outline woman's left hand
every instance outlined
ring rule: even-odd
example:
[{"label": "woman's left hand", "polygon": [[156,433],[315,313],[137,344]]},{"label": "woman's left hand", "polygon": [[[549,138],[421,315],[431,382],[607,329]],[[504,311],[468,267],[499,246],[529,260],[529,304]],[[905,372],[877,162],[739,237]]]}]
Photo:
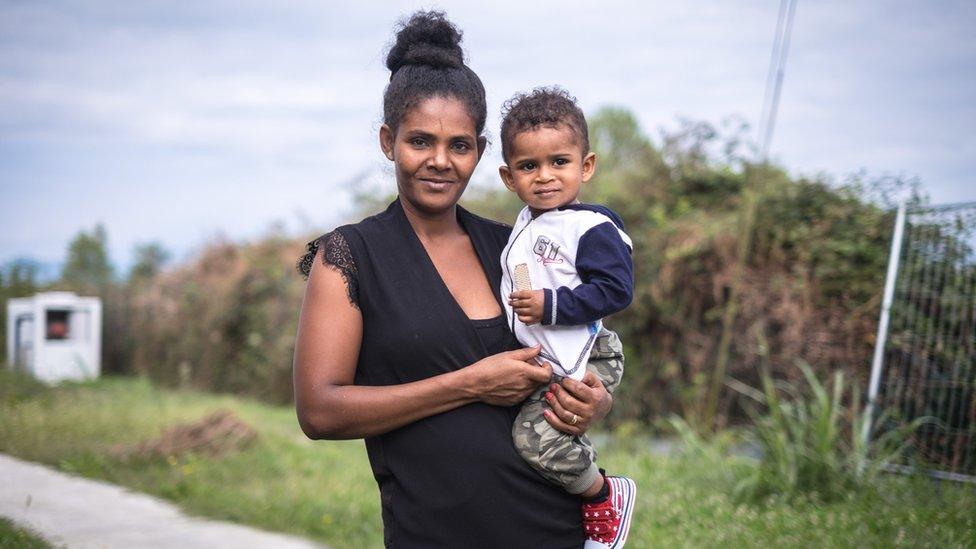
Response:
[{"label": "woman's left hand", "polygon": [[565,433],[576,436],[582,435],[595,423],[603,419],[609,412],[612,406],[612,397],[594,373],[587,371],[580,382],[566,377],[560,384],[551,384],[546,395],[550,408],[544,412],[546,420],[555,428]]}]

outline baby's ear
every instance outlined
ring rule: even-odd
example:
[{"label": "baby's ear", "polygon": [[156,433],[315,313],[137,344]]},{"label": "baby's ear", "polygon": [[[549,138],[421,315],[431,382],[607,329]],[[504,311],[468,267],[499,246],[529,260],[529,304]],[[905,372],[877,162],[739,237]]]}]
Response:
[{"label": "baby's ear", "polygon": [[505,185],[511,192],[516,192],[514,181],[513,177],[508,165],[504,164],[499,167],[499,174]]},{"label": "baby's ear", "polygon": [[597,158],[595,152],[590,152],[583,158],[582,165],[582,181],[585,182],[591,178],[595,172],[597,163]]}]

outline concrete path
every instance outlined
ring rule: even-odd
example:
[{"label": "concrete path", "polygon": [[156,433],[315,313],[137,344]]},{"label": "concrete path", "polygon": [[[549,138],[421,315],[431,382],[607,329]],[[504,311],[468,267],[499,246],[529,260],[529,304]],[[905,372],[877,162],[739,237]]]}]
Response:
[{"label": "concrete path", "polygon": [[184,548],[188,549],[236,548],[307,549],[324,547],[299,538],[266,532],[243,526],[186,516],[173,504],[111,484],[71,476],[40,465],[0,454],[0,515],[35,531],[52,545],[73,548]]}]

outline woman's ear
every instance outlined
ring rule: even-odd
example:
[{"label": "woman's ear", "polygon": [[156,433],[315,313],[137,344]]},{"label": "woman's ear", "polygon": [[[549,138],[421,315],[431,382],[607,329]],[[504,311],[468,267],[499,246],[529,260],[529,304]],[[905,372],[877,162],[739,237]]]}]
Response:
[{"label": "woman's ear", "polygon": [[502,180],[506,187],[512,192],[516,192],[514,181],[512,174],[509,168],[505,163],[499,167],[499,173]]},{"label": "woman's ear", "polygon": [[383,124],[379,131],[379,139],[381,148],[385,156],[391,161],[393,161],[394,138],[394,134],[387,124]]},{"label": "woman's ear", "polygon": [[590,152],[583,158],[582,165],[582,181],[585,182],[589,180],[595,172],[597,163],[596,153]]}]

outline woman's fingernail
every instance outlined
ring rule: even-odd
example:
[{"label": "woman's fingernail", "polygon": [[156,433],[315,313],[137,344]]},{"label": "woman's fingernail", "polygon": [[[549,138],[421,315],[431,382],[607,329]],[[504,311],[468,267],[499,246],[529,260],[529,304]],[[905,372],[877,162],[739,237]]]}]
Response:
[{"label": "woman's fingernail", "polygon": [[549,409],[545,409],[544,411],[544,415],[547,417],[548,417],[552,414],[551,413]]},{"label": "woman's fingernail", "polygon": [[555,384],[551,384],[549,388],[550,388],[550,390],[554,392],[555,391],[557,390],[557,385]]},{"label": "woman's fingernail", "polygon": [[551,400],[553,397],[552,393],[548,392],[545,394],[545,398],[548,400]]}]

